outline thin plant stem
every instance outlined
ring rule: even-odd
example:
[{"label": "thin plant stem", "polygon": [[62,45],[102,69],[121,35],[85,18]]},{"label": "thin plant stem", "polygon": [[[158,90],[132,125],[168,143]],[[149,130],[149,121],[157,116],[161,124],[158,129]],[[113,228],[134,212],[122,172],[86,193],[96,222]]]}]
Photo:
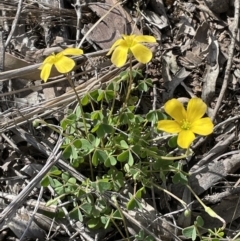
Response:
[{"label": "thin plant stem", "polygon": [[119,113],[119,116],[117,125],[119,125],[120,118],[122,114],[127,107],[128,105],[128,101],[130,96],[132,84],[133,82],[132,67],[132,56],[130,53],[129,60],[129,79],[127,91],[126,97],[122,108]]},{"label": "thin plant stem", "polygon": [[112,223],[114,224],[118,231],[120,233],[124,240],[130,241],[130,239],[128,238],[126,239],[120,228],[118,226],[114,220],[115,219],[111,219]]},{"label": "thin plant stem", "polygon": [[84,128],[86,136],[87,137],[88,132],[87,127],[86,120],[85,118],[83,109],[80,98],[79,99],[78,93],[77,93],[73,83],[68,73],[66,76],[69,83],[72,88],[73,89],[78,101],[82,116],[83,124],[84,124]]},{"label": "thin plant stem", "polygon": [[226,226],[226,221],[216,213],[209,207],[205,205],[202,201],[196,194],[188,184],[186,184],[187,187],[198,201],[203,208],[204,208],[205,212],[207,212],[211,217],[219,219],[223,224],[222,228],[220,229],[224,230]]},{"label": "thin plant stem", "polygon": [[112,117],[115,105],[116,97],[115,93],[116,95],[116,84],[117,83],[113,82],[114,86],[114,96],[112,100],[111,108],[108,118],[109,121]]},{"label": "thin plant stem", "polygon": [[91,180],[94,181],[94,176],[92,163],[91,156],[89,153],[89,163],[91,176]]},{"label": "thin plant stem", "polygon": [[42,119],[38,119],[40,118],[34,120],[37,124],[41,124],[45,125],[49,128],[55,132],[64,136],[64,137],[68,137],[68,135],[62,132],[58,129],[53,126],[53,125],[48,123]]},{"label": "thin plant stem", "polygon": [[153,182],[148,182],[158,189],[166,193],[171,196],[175,199],[180,202],[185,209],[188,209],[188,207],[186,203],[175,195],[170,192],[167,190],[158,185]]},{"label": "thin plant stem", "polygon": [[[81,112],[84,128],[86,136],[87,139],[88,135],[88,132],[86,120],[84,115],[83,106],[82,106],[80,98],[79,99],[78,93],[77,93],[73,83],[68,73],[66,76],[69,83],[72,88],[73,89],[78,101]],[[89,154],[89,161],[91,176],[92,180],[94,180],[93,168],[92,165],[91,157]]]},{"label": "thin plant stem", "polygon": [[130,53],[129,60],[129,65],[130,63],[129,68],[129,82],[127,91],[127,95],[126,96],[124,105],[123,110],[125,106],[126,107],[127,107],[128,101],[130,96],[132,84],[133,82],[132,66],[132,56]]},{"label": "thin plant stem", "polygon": [[200,239],[201,240],[202,240],[202,236],[197,225],[195,225],[196,231]]},{"label": "thin plant stem", "polygon": [[121,208],[120,208],[115,196],[113,197],[114,203],[121,216],[124,226],[127,236],[127,240],[130,241],[129,235],[126,222],[125,218],[122,212]]},{"label": "thin plant stem", "polygon": [[188,155],[184,154],[180,156],[172,157],[174,156],[160,156],[153,151],[150,150],[142,147],[142,150],[146,151],[149,155],[153,157],[158,159],[160,158],[164,160],[170,160],[175,161],[173,160],[178,160],[183,159],[188,157],[186,156]]},{"label": "thin plant stem", "polygon": [[92,111],[96,111],[95,110],[92,99],[90,97],[90,101],[89,102],[91,106],[92,110]]}]

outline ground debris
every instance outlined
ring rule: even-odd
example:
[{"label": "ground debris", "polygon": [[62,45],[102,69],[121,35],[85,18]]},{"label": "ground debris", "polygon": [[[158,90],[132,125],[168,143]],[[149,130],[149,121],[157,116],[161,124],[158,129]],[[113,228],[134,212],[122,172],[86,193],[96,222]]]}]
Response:
[{"label": "ground debris", "polygon": [[[77,200],[56,200],[53,206],[47,207],[46,202],[57,197],[51,187],[45,191],[39,184],[54,163],[64,172],[69,172],[79,183],[87,182],[85,162],[82,169],[75,169],[61,157],[59,149],[63,140],[61,132],[55,132],[63,119],[77,104],[75,93],[67,81],[66,77],[53,70],[47,83],[43,83],[40,78],[40,67],[43,60],[52,53],[57,53],[68,47],[81,47],[84,51],[84,55],[75,57],[76,65],[71,74],[71,79],[80,98],[91,91],[101,90],[118,77],[119,73],[128,69],[130,64],[125,65],[120,69],[115,68],[106,54],[114,42],[124,34],[143,34],[156,36],[157,44],[152,48],[153,58],[149,64],[145,65],[134,62],[131,68],[142,72],[143,76],[153,80],[153,86],[147,94],[139,93],[138,101],[131,99],[139,112],[144,116],[153,108],[153,102],[157,110],[162,108],[165,102],[172,98],[178,99],[184,104],[192,97],[201,97],[208,106],[207,114],[214,119],[215,125],[214,133],[206,139],[198,137],[193,146],[194,156],[184,164],[184,171],[189,173],[188,183],[197,195],[226,221],[229,231],[228,236],[232,237],[237,234],[240,214],[237,204],[239,200],[239,142],[240,94],[239,28],[236,19],[238,6],[235,1],[221,0],[196,0],[191,1],[185,0],[118,1],[114,0],[88,1],[77,0],[55,1],[41,0],[42,1],[0,1],[1,10],[0,19],[3,55],[0,59],[0,64],[3,68],[0,73],[0,123],[1,137],[0,148],[0,239],[10,240],[14,237],[20,239],[26,229],[25,237],[35,240],[98,240],[112,241],[122,238],[119,231],[136,236],[141,230],[148,231],[157,240],[182,240],[181,229],[191,225],[200,213],[205,222],[204,227],[211,229],[220,227],[221,223],[208,216],[187,190],[185,185],[172,182],[172,171],[163,182],[159,174],[154,173],[153,177],[163,190],[151,187],[140,203],[146,209],[130,212],[125,207],[137,183],[126,176],[126,189],[120,193],[95,191],[90,195],[102,196],[112,207],[119,208],[112,197],[119,201],[123,215],[127,220],[127,224],[119,221],[119,229],[94,230],[88,227],[88,219],[75,222],[76,213],[69,213],[68,209]],[[192,216],[187,218],[183,215],[184,211],[168,191],[188,204],[192,211]],[[120,107],[122,99],[120,95],[115,98]],[[98,168],[96,176],[104,172],[105,168]],[[89,207],[85,204],[80,208],[87,212]],[[34,125],[36,120],[44,120],[44,123]],[[125,92],[124,86],[120,87],[119,94]],[[38,210],[33,211],[33,206],[38,206]],[[103,103],[102,108],[107,108]],[[9,39],[8,45],[4,46]],[[78,131],[82,132],[81,126]]]}]

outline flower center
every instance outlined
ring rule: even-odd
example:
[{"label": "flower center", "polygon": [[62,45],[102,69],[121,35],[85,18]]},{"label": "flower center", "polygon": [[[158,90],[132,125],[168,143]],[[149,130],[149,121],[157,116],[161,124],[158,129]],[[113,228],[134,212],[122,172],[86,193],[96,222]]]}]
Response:
[{"label": "flower center", "polygon": [[185,120],[182,120],[180,124],[181,128],[181,129],[186,130],[192,129],[191,128],[191,124],[187,119],[183,119]]},{"label": "flower center", "polygon": [[126,44],[127,45],[129,49],[135,45],[136,44],[134,40],[134,37],[136,36],[132,35],[130,36],[128,36],[125,38]]}]

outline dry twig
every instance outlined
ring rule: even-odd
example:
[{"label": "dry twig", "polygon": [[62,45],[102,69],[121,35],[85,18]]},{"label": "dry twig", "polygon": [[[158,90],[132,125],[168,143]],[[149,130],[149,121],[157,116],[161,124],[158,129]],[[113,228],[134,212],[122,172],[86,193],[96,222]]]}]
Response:
[{"label": "dry twig", "polygon": [[61,152],[59,152],[59,149],[62,144],[62,139],[63,138],[59,137],[59,140],[54,149],[49,157],[47,162],[45,165],[41,170],[32,180],[19,194],[16,198],[16,199],[11,202],[3,211],[0,215],[0,230],[6,222],[9,222],[16,212],[22,205],[25,201],[35,186],[41,181],[44,176],[50,169],[53,165],[55,165],[61,155]]},{"label": "dry twig", "polygon": [[228,85],[229,75],[230,77],[230,72],[232,64],[233,57],[236,38],[238,30],[239,16],[239,0],[235,0],[235,4],[234,21],[234,26],[232,31],[231,44],[229,47],[229,54],[225,72],[224,78],[222,86],[217,102],[215,106],[214,111],[212,115],[212,119],[214,120],[221,104],[225,93]]}]

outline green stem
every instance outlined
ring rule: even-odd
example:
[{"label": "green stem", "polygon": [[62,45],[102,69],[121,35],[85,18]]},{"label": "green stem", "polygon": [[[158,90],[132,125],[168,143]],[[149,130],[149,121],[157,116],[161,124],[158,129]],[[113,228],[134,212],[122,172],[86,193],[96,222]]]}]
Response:
[{"label": "green stem", "polygon": [[84,114],[83,107],[81,103],[81,101],[78,95],[78,93],[77,93],[73,83],[68,73],[66,76],[69,83],[72,88],[73,89],[78,101],[82,116],[83,123],[86,136],[86,138],[88,133],[86,121]]},{"label": "green stem", "polygon": [[175,161],[173,160],[178,160],[182,159],[187,158],[188,155],[186,154],[179,156],[175,157],[167,156],[160,156],[154,152],[148,149],[142,148],[145,151],[150,155],[155,158],[158,159],[160,158],[164,160],[170,160]]},{"label": "green stem", "polygon": [[132,85],[133,81],[132,70],[132,56],[130,53],[129,61],[130,65],[129,66],[129,81],[127,93],[125,100],[124,108],[123,109],[126,107],[127,107],[129,98],[130,96]]},{"label": "green stem", "polygon": [[89,163],[91,176],[91,180],[94,181],[94,176],[92,163],[91,156],[89,153]]},{"label": "green stem", "polygon": [[194,225],[197,233],[200,239],[201,240],[202,240],[202,236],[197,225]]},{"label": "green stem", "polygon": [[112,117],[115,105],[116,97],[115,93],[116,95],[116,84],[117,83],[113,82],[114,86],[114,96],[112,100],[111,108],[108,118],[108,122]]},{"label": "green stem", "polygon": [[128,71],[129,75],[128,73],[129,77],[129,81],[127,91],[126,97],[122,108],[119,113],[119,116],[118,121],[116,126],[120,125],[119,124],[119,121],[122,114],[127,107],[128,105],[128,101],[130,96],[132,84],[133,83],[132,68],[132,56],[130,53],[129,60],[129,73]]},{"label": "green stem", "polygon": [[[88,132],[86,120],[84,114],[83,105],[82,107],[81,101],[78,95],[78,93],[77,93],[73,83],[68,73],[66,76],[68,81],[70,85],[74,91],[78,101],[81,112],[84,128],[86,136],[87,139],[88,135]],[[94,178],[92,163],[91,156],[89,156],[89,161],[91,176],[93,182]]]},{"label": "green stem", "polygon": [[114,203],[115,205],[120,214],[124,225],[125,231],[127,235],[127,240],[130,241],[129,235],[128,232],[127,226],[124,215],[123,215],[122,211],[119,206],[119,205],[115,196],[113,197]]},{"label": "green stem", "polygon": [[95,110],[92,99],[91,98],[90,96],[90,104],[93,112],[94,110],[95,112]]},{"label": "green stem", "polygon": [[175,199],[179,201],[185,209],[188,209],[188,207],[186,203],[175,195],[170,192],[167,190],[156,184],[152,182],[148,182],[158,189],[166,193],[171,196]]},{"label": "green stem", "polygon": [[37,119],[33,120],[40,124],[46,125],[46,126],[57,133],[61,134],[65,137],[68,137],[68,135],[64,133],[63,133],[56,128],[52,126],[52,125],[41,119]]},{"label": "green stem", "polygon": [[222,228],[220,229],[224,230],[226,226],[226,221],[212,210],[211,208],[205,205],[202,201],[196,194],[188,184],[186,184],[187,187],[198,201],[203,208],[204,208],[205,212],[207,212],[211,217],[219,219],[223,224]]},{"label": "green stem", "polygon": [[111,219],[111,220],[117,229],[120,234],[123,238],[125,240],[130,241],[130,240],[128,237],[127,240],[121,230],[113,219]]}]

